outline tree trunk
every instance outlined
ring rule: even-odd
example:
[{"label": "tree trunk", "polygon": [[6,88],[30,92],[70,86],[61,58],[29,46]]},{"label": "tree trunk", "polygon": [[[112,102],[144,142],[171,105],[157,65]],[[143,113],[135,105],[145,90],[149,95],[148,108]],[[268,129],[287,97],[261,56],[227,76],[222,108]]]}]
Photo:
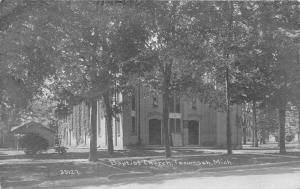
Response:
[{"label": "tree trunk", "polygon": [[108,90],[103,96],[105,107],[105,118],[107,133],[107,137],[108,151],[111,155],[114,151],[113,140],[112,121],[112,115],[113,117],[111,102],[110,93]]},{"label": "tree trunk", "polygon": [[232,154],[232,139],[231,139],[232,137],[230,121],[230,103],[229,86],[229,71],[227,66],[226,71],[226,101],[227,117],[226,128],[227,144],[227,153],[228,155]]},{"label": "tree trunk", "polygon": [[252,105],[253,113],[253,119],[254,135],[254,146],[257,147],[258,147],[258,132],[256,120],[256,100],[253,100],[253,107]]},{"label": "tree trunk", "polygon": [[[138,145],[141,145],[142,144],[141,133],[141,101],[140,103],[141,99],[140,101],[141,95],[141,87],[140,78],[139,78],[138,89]],[[139,77],[140,77],[140,63],[139,65]]]},{"label": "tree trunk", "polygon": [[[227,154],[230,155],[232,154],[232,134],[230,122],[230,94],[229,87],[230,89],[229,72],[229,66],[227,62],[226,69],[226,109],[227,113],[226,126],[227,146]],[[228,14],[229,12],[228,28],[227,34],[228,40],[225,49],[225,56],[228,61],[230,56],[230,53],[229,47],[231,44],[232,38],[234,33],[233,32],[233,2],[228,2]]]},{"label": "tree trunk", "polygon": [[170,91],[169,86],[170,88],[170,83],[172,71],[172,63],[167,63],[164,68],[163,72],[164,76],[163,81],[163,132],[165,148],[165,154],[166,158],[171,157],[170,143],[169,132],[169,105]]},{"label": "tree trunk", "polygon": [[279,140],[280,153],[286,153],[285,142],[285,105],[280,108],[279,109],[279,121],[280,125]]},{"label": "tree trunk", "polygon": [[170,146],[169,133],[168,123],[169,119],[169,92],[167,91],[166,90],[163,94],[163,131],[165,132],[163,132],[165,147],[165,155],[167,158],[171,156]]},{"label": "tree trunk", "polygon": [[259,143],[263,144],[266,144],[266,130],[265,129],[261,129],[261,142]]},{"label": "tree trunk", "polygon": [[299,149],[300,147],[300,108],[298,108],[298,137]]},{"label": "tree trunk", "polygon": [[255,137],[253,124],[251,128],[252,140],[252,145],[254,148],[255,144]]},{"label": "tree trunk", "polygon": [[91,103],[91,127],[90,143],[89,160],[90,161],[97,161],[97,99],[93,99]]},{"label": "tree trunk", "polygon": [[246,133],[247,129],[246,127],[243,127],[243,144],[246,145],[247,141],[247,131]]}]

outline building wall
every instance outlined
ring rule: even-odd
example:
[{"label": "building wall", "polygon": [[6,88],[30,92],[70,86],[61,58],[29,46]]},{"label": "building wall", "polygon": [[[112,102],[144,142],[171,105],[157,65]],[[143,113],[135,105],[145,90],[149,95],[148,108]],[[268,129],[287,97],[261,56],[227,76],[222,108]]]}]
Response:
[{"label": "building wall", "polygon": [[[140,88],[140,92],[136,91],[134,99],[134,104],[132,104],[131,97],[124,97],[125,104],[122,112],[119,116],[119,127],[116,118],[113,119],[113,140],[115,149],[123,149],[127,146],[139,144],[139,132],[142,145],[150,145],[150,134],[153,142],[153,137],[160,138],[161,142],[160,145],[164,144],[162,121],[162,96],[153,94],[145,88]],[[189,145],[226,147],[226,114],[223,112],[219,112],[198,100],[192,100],[186,97],[180,99],[180,113],[169,113],[170,118],[179,119],[175,125],[180,125],[170,137],[174,145],[184,146]],[[59,132],[62,138],[63,144],[67,146],[80,147],[89,147],[90,110],[84,102],[73,107],[73,113],[68,115],[66,119],[60,122]],[[107,149],[107,132],[105,124],[104,109],[103,103],[99,100],[98,104],[97,125],[97,140],[98,148],[103,149]],[[241,109],[236,105],[232,107],[231,117],[232,135],[232,143],[235,147],[241,145],[241,130],[238,126],[238,118],[241,114]],[[149,121],[152,119],[161,120],[161,131],[151,136],[149,128]],[[120,94],[119,98],[122,102],[122,97]],[[152,100],[155,95],[156,101]],[[191,130],[192,127],[196,130]]]},{"label": "building wall", "polygon": [[[215,146],[222,147],[226,146],[226,113],[217,111],[206,104],[196,101],[196,106],[192,106],[193,103],[191,99],[185,98],[180,99],[180,114],[169,114],[170,117],[176,117],[180,119],[180,130],[182,145],[189,145],[188,126],[189,121],[193,120],[198,121],[200,126],[199,131],[199,146]],[[137,128],[140,126],[140,134],[142,141],[141,141],[143,145],[149,145],[149,119],[160,119],[162,125],[162,97],[157,95],[157,106],[153,106],[153,95],[145,89],[142,89],[140,95],[140,112],[137,106],[134,113],[132,113],[132,108],[129,106],[124,109],[124,116],[126,120],[124,123],[124,145],[131,145],[138,144],[138,135],[131,132],[132,121],[128,116],[135,115]],[[235,146],[241,146],[241,130],[238,126],[238,118],[241,114],[241,110],[239,106],[236,105],[232,107],[231,117],[232,135],[232,144]],[[136,106],[138,103],[138,95],[136,95]],[[138,120],[140,117],[140,125]],[[164,142],[162,135],[162,143]]]},{"label": "building wall", "polygon": [[73,106],[71,114],[67,115],[62,119],[59,121],[58,128],[58,133],[61,140],[62,145],[68,146],[71,147],[85,147],[89,146],[89,123],[89,113],[90,113],[88,108],[84,102],[80,103],[80,104]]},{"label": "building wall", "polygon": [[216,126],[217,115],[215,110],[207,105],[207,104],[200,103],[200,117],[201,119],[200,124],[201,122],[200,129],[200,145],[205,146],[214,146],[216,145],[217,135],[216,130],[217,132],[217,124]]},{"label": "building wall", "polygon": [[[62,145],[72,147],[89,147],[90,138],[89,134],[90,126],[90,114],[91,112],[85,102],[80,103],[80,104],[73,106],[72,113],[68,115],[63,119],[60,120],[58,126],[58,133],[61,140]],[[105,122],[104,112],[104,108],[103,104],[99,99],[97,106],[97,147],[100,149],[107,149],[107,132]],[[117,121],[114,117],[113,122],[113,138],[114,148],[118,150],[123,149],[123,133],[122,135],[123,130],[122,126],[123,122],[123,117],[121,114],[119,119],[120,125],[120,129],[116,129]]]},{"label": "building wall", "polygon": [[[242,128],[241,128],[238,120],[238,116],[241,115],[241,109],[239,106],[235,105],[231,107],[232,109],[230,116],[230,121],[232,137],[232,144],[235,146],[241,146],[242,142]],[[226,114],[222,112],[217,112],[217,143],[216,145],[220,147],[226,147],[227,142],[226,133],[226,126],[227,122],[226,118]]]}]

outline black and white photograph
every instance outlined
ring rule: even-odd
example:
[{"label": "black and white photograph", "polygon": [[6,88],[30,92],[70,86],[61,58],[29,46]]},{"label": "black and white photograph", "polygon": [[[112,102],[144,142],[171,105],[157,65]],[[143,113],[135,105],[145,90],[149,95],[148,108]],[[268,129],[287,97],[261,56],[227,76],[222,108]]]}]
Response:
[{"label": "black and white photograph", "polygon": [[229,0],[85,0],[0,0],[0,189],[220,189],[300,189],[300,0],[243,0],[239,1]]}]

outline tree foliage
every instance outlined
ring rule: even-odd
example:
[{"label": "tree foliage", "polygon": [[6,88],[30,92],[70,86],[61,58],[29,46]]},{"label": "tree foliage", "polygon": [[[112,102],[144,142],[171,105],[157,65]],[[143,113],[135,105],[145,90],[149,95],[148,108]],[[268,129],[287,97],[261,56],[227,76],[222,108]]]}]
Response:
[{"label": "tree foliage", "polygon": [[[102,99],[105,107],[105,115],[108,133],[108,150],[113,153],[112,128],[112,121],[122,109],[119,103],[112,97],[119,93],[130,94],[135,82],[131,77],[138,77],[138,81],[163,96],[163,123],[166,148],[166,156],[170,157],[168,122],[169,111],[168,106],[169,98],[174,95],[196,96],[216,107],[224,106],[229,116],[231,103],[252,103],[255,113],[258,103],[278,109],[281,134],[281,145],[280,152],[285,152],[284,135],[285,113],[287,104],[290,100],[299,107],[300,66],[299,59],[299,46],[300,26],[299,3],[288,1],[263,2],[171,1],[123,1],[119,4],[115,1],[55,1],[1,0],[0,5],[0,75],[0,100],[1,104],[14,109],[28,108],[29,102],[51,94],[58,94],[56,100],[60,102],[58,111],[65,111],[65,103],[73,105],[85,100],[92,110],[91,137],[91,160],[95,160],[96,142],[96,126],[95,111],[97,99]],[[231,152],[231,140],[230,121],[228,116],[227,124],[228,152]],[[259,126],[265,113],[263,108],[259,114]],[[253,112],[253,125],[256,130],[256,116]]]},{"label": "tree foliage", "polygon": [[[117,120],[117,115],[120,111],[119,102],[115,103],[112,97],[126,90],[129,86],[128,79],[130,74],[126,74],[133,66],[129,64],[140,55],[140,50],[147,38],[147,34],[144,30],[138,16],[139,11],[129,4],[114,4],[97,1],[98,2],[91,1],[89,2],[60,2],[52,3],[47,11],[44,19],[40,19],[40,22],[43,26],[43,31],[39,32],[40,38],[48,43],[56,54],[52,59],[52,64],[55,68],[55,73],[52,84],[57,88],[62,97],[73,105],[82,101],[86,101],[92,110],[91,118],[95,118],[97,113],[94,109],[96,108],[97,100],[102,99],[105,106],[107,130],[108,132],[108,149],[111,154],[113,152],[112,129],[112,123],[113,115]],[[92,119],[90,136],[93,154],[89,160],[95,161],[96,141],[96,119]]]}]

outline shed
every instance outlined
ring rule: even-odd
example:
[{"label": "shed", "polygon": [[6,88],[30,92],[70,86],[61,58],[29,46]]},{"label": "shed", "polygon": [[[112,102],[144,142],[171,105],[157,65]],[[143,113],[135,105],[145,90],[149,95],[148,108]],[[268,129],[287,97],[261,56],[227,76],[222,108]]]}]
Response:
[{"label": "shed", "polygon": [[55,142],[55,132],[49,128],[45,126],[41,123],[33,121],[29,121],[19,126],[14,127],[10,130],[14,133],[17,134],[37,134],[42,137],[46,139],[49,143],[50,146],[54,146]]}]

